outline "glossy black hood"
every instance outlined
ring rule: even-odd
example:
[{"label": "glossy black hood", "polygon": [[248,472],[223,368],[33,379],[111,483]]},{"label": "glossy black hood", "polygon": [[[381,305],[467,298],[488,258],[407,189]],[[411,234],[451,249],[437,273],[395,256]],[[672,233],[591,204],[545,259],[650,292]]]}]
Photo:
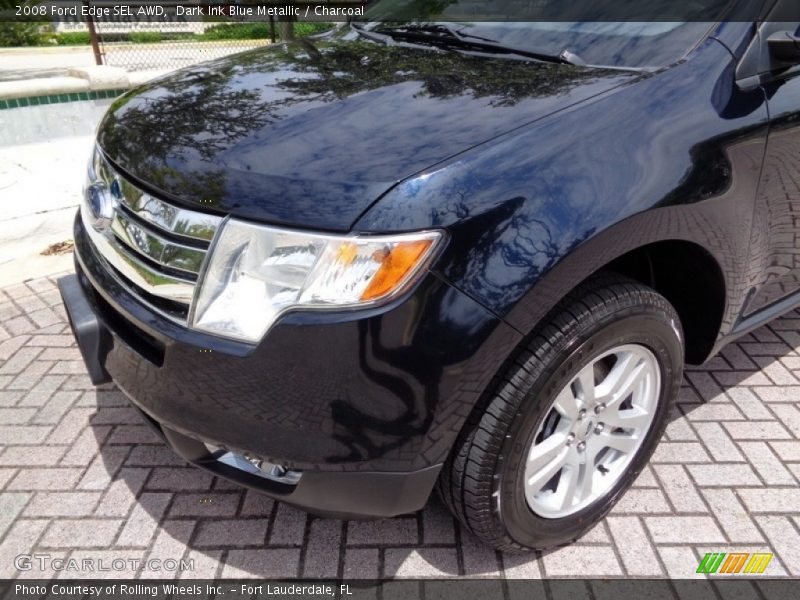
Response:
[{"label": "glossy black hood", "polygon": [[393,184],[421,170],[501,134],[604,91],[634,77],[625,73],[500,58],[488,58],[400,45],[388,45],[355,38],[354,31],[343,37],[275,46],[222,59],[179,72],[128,93],[115,101],[99,128],[99,146],[116,165],[151,190],[173,200],[267,222],[328,230],[347,230],[370,205]]}]

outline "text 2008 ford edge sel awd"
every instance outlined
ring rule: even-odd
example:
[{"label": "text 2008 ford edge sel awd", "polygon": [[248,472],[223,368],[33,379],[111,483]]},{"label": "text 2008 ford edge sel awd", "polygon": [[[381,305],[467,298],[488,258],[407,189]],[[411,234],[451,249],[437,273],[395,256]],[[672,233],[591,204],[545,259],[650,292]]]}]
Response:
[{"label": "text 2008 ford edge sel awd", "polygon": [[199,467],[315,513],[347,517],[390,516],[421,509],[435,486],[456,516],[486,543],[507,550],[548,547],[575,539],[605,515],[640,472],[665,428],[687,362],[702,363],[725,343],[800,302],[800,45],[795,0],[766,1],[763,21],[707,23],[352,23],[314,40],[283,44],[187,68],[116,99],[102,122],[75,231],[77,272],[59,283],[88,370],[96,383],[114,381],[177,453]]}]

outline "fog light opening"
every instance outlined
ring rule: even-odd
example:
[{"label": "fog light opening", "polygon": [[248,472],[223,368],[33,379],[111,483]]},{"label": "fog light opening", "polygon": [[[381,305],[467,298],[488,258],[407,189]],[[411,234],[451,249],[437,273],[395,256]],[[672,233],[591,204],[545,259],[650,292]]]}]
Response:
[{"label": "fog light opening", "polygon": [[215,461],[245,472],[273,481],[288,485],[296,485],[300,480],[302,476],[302,471],[288,469],[280,465],[266,461],[248,454],[240,454],[206,445],[210,453],[215,456]]}]

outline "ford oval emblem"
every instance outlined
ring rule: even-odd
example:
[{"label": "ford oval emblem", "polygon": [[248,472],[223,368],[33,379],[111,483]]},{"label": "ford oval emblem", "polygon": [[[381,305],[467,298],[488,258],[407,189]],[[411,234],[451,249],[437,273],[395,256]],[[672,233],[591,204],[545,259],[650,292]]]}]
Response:
[{"label": "ford oval emblem", "polygon": [[115,205],[115,201],[106,184],[102,182],[96,182],[91,184],[87,187],[86,194],[87,205],[89,210],[90,223],[96,231],[101,232],[109,228],[114,217]]}]

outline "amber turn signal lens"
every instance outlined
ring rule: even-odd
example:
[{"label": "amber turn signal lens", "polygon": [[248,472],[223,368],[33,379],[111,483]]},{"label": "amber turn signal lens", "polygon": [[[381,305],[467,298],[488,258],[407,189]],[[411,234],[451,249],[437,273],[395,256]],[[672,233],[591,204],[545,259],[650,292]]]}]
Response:
[{"label": "amber turn signal lens", "polygon": [[433,240],[422,240],[418,241],[404,242],[394,247],[384,258],[380,267],[361,296],[362,301],[372,300],[386,295],[402,283],[407,274],[411,272],[433,243]]}]

